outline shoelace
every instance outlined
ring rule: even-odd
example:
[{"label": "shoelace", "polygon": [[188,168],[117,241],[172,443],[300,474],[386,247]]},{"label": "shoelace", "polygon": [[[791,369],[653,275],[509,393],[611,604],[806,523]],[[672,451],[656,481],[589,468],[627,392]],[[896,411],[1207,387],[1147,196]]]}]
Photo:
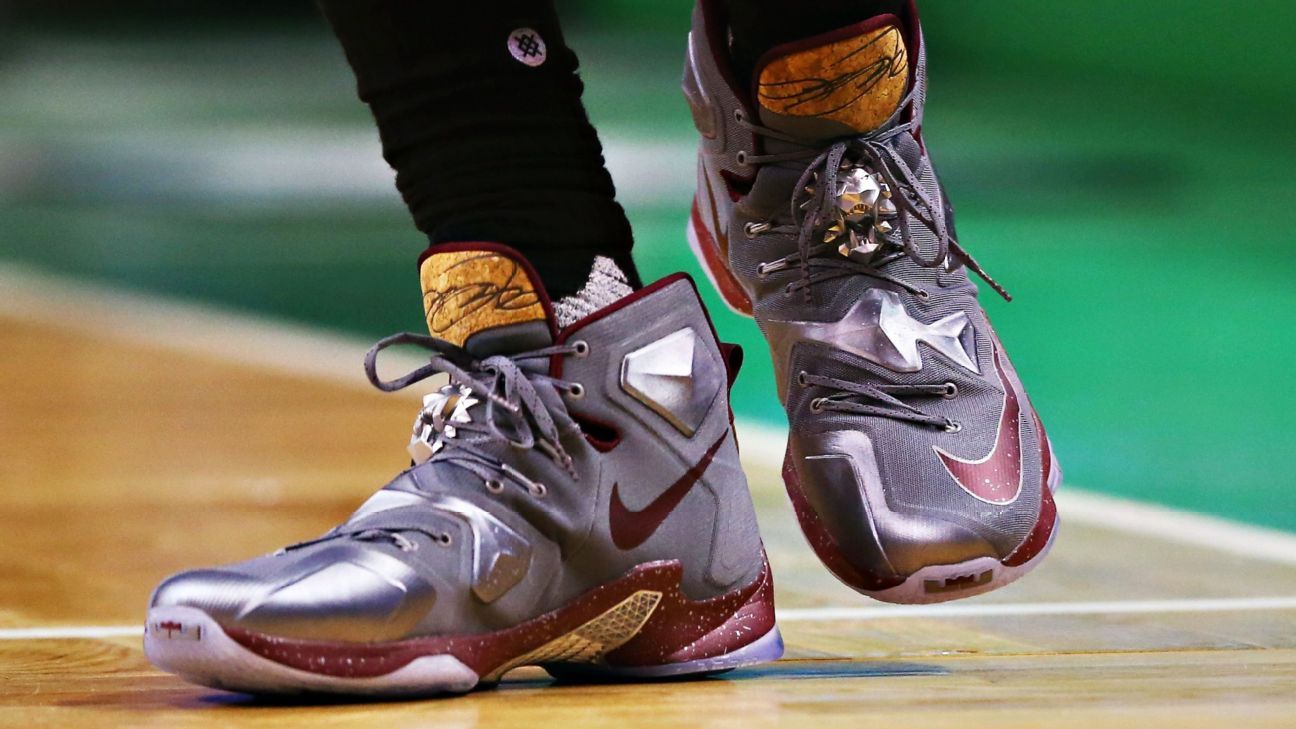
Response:
[{"label": "shoelace", "polygon": [[[915,173],[891,143],[896,138],[913,132],[918,122],[913,119],[860,136],[836,140],[821,150],[794,136],[754,123],[741,115],[738,122],[752,133],[805,148],[789,152],[746,156],[746,161],[754,164],[810,160],[798,180],[790,206],[791,225],[779,225],[771,222],[750,224],[745,231],[750,235],[771,232],[797,235],[797,252],[760,266],[761,276],[794,265],[800,266],[802,276],[788,288],[789,292],[801,289],[810,301],[810,285],[837,277],[860,274],[891,283],[925,299],[927,292],[880,270],[903,255],[926,268],[966,265],[1007,301],[1013,297],[956,241],[948,227],[941,199],[925,192]],[[834,194],[843,159],[865,164],[879,174],[896,195],[891,198],[897,209],[899,249],[864,261],[840,255],[833,247],[817,242],[836,202]],[[909,216],[934,234],[938,242],[932,255],[924,256],[913,239]],[[898,106],[903,110],[913,104],[915,91],[911,90]],[[812,190],[808,200],[802,198],[806,189]]]},{"label": "shoelace", "polygon": [[[367,351],[364,365],[367,378],[375,387],[386,392],[398,391],[442,372],[450,376],[451,386],[464,388],[484,399],[484,412],[480,419],[454,422],[455,436],[441,439],[443,446],[428,460],[457,465],[482,479],[488,491],[500,493],[506,481],[519,485],[532,495],[543,498],[547,493],[547,486],[530,478],[486,452],[483,445],[504,440],[523,450],[536,447],[565,468],[574,481],[580,479],[570,456],[563,448],[555,421],[537,391],[536,383],[542,382],[574,394],[581,386],[522,369],[518,362],[588,352],[584,341],[506,356],[498,355],[479,360],[462,348],[439,338],[411,333],[400,333],[382,339]],[[414,551],[418,545],[400,532],[420,532],[442,547],[451,545],[451,535],[414,528],[352,527],[345,523],[321,537],[286,546],[280,554],[338,538],[388,542],[403,551]],[[432,352],[428,363],[392,380],[384,380],[377,374],[377,358],[382,349],[405,344],[420,346]],[[434,415],[423,409],[418,417],[430,425]]]},{"label": "shoelace", "polygon": [[[805,148],[783,153],[746,156],[746,161],[755,164],[808,160],[807,166],[798,179],[790,205],[790,225],[770,221],[747,224],[745,231],[749,237],[770,232],[796,235],[796,252],[758,266],[761,277],[796,265],[802,274],[787,287],[788,294],[801,289],[809,303],[813,284],[841,277],[860,274],[895,285],[925,300],[928,292],[882,270],[889,264],[906,256],[924,268],[946,267],[951,271],[964,264],[1008,302],[1013,298],[951,234],[940,195],[928,195],[915,173],[896,149],[893,140],[918,128],[917,115],[910,119],[857,137],[838,139],[821,150],[797,138],[739,117],[737,122],[755,134]],[[867,261],[845,256],[822,241],[822,233],[836,204],[835,191],[844,160],[863,165],[878,173],[893,193],[891,200],[896,206],[898,246],[890,235],[882,240],[892,248],[880,250]],[[903,401],[896,396],[938,396],[950,399],[958,394],[954,383],[923,385],[875,384],[802,373],[797,378],[802,387],[818,386],[831,393],[811,400],[811,412],[833,411],[902,420],[958,432],[962,426],[948,418],[930,415]],[[935,252],[925,257],[914,239],[909,222],[910,216],[937,237]],[[916,99],[912,88],[897,108],[909,109]]]},{"label": "shoelace", "polygon": [[280,555],[314,545],[338,539],[350,539],[366,542],[385,542],[393,545],[404,552],[417,551],[417,543],[405,536],[402,532],[416,532],[428,537],[436,544],[448,547],[452,542],[452,537],[447,533],[407,527],[392,529],[379,527],[349,528],[346,523],[320,537],[292,544],[279,550],[275,554]]},{"label": "shoelace", "polygon": [[[571,458],[562,445],[558,427],[536,388],[537,384],[544,383],[572,394],[581,392],[581,385],[523,369],[521,362],[575,354],[585,351],[583,343],[557,345],[511,355],[495,355],[479,360],[462,348],[439,338],[411,333],[401,333],[381,339],[365,355],[365,372],[370,382],[381,391],[394,392],[441,373],[449,374],[451,386],[461,388],[481,398],[484,413],[465,422],[454,422],[455,437],[440,439],[444,446],[429,459],[459,466],[483,479],[489,490],[498,491],[506,481],[521,485],[534,496],[544,496],[547,490],[544,484],[533,480],[487,452],[484,445],[504,441],[519,449],[538,449],[564,468],[574,480],[580,480]],[[389,347],[406,344],[420,346],[431,352],[428,363],[392,380],[382,380],[376,368],[378,354]],[[431,424],[434,414],[424,410],[419,413],[425,423]]]},{"label": "shoelace", "polygon": [[957,395],[957,387],[952,383],[927,385],[879,384],[853,381],[801,372],[797,381],[804,387],[817,386],[833,390],[832,394],[812,399],[810,406],[812,412],[834,411],[866,416],[886,417],[941,428],[951,433],[958,432],[962,427],[945,417],[929,415],[918,408],[898,399],[897,395],[940,397],[951,399]]}]

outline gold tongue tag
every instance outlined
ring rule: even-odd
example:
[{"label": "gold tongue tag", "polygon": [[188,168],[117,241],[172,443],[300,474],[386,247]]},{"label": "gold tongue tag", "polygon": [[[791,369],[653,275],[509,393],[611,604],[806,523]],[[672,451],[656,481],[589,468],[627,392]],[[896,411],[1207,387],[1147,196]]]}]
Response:
[{"label": "gold tongue tag", "polygon": [[532,281],[527,269],[517,260],[495,250],[473,249],[433,253],[420,264],[420,275],[426,319],[430,334],[463,347],[472,335],[487,330],[520,323],[546,320],[546,311],[541,299],[537,282]]},{"label": "gold tongue tag", "polygon": [[759,101],[764,110],[786,117],[810,117],[836,121],[859,135],[872,131],[889,119],[908,90],[910,79],[909,59],[903,29],[894,21],[858,34],[785,54],[774,59],[761,69],[757,89]]}]

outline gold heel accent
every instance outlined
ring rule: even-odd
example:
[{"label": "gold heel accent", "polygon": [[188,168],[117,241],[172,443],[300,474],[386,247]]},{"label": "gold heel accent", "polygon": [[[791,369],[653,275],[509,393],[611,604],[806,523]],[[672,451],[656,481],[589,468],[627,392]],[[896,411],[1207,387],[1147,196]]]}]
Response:
[{"label": "gold heel accent", "polygon": [[574,630],[503,664],[483,677],[483,681],[495,681],[514,668],[524,665],[533,665],[549,663],[592,663],[632,639],[643,627],[655,611],[662,598],[662,592],[641,590]]}]

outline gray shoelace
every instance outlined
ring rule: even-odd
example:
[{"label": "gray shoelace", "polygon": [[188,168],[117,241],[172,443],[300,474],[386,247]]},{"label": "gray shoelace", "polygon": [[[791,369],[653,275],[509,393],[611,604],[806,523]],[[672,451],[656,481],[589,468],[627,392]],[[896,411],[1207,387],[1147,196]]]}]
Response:
[{"label": "gray shoelace", "polygon": [[[450,342],[425,335],[402,333],[383,338],[367,352],[364,365],[367,378],[378,389],[391,393],[441,373],[449,374],[453,386],[466,388],[484,399],[484,411],[482,419],[455,423],[455,437],[442,440],[444,446],[428,460],[455,465],[481,478],[490,490],[501,490],[506,481],[524,487],[532,496],[543,497],[548,489],[485,451],[485,444],[504,440],[521,449],[538,448],[565,468],[574,480],[580,479],[561,443],[557,426],[535,387],[540,381],[571,392],[575,385],[523,369],[517,363],[580,352],[576,345],[554,346],[509,356],[498,355],[479,360]],[[415,551],[417,545],[401,532],[420,532],[437,544],[448,546],[451,542],[450,534],[405,526],[391,529],[372,525],[356,526],[346,523],[319,537],[283,548],[282,553],[337,539],[386,542],[403,551]],[[385,348],[405,344],[419,345],[433,352],[428,363],[393,380],[382,380],[376,369],[378,354]]]},{"label": "gray shoelace", "polygon": [[817,386],[831,390],[832,394],[812,399],[810,407],[812,412],[834,411],[857,415],[891,418],[944,429],[948,432],[958,432],[958,424],[944,417],[927,414],[920,409],[901,400],[896,396],[954,397],[958,389],[951,383],[928,385],[880,384],[845,380],[802,372],[797,380],[804,386]]},{"label": "gray shoelace", "polygon": [[[797,264],[802,275],[788,290],[803,290],[809,302],[811,284],[860,273],[898,286],[925,299],[927,292],[881,270],[889,263],[905,255],[919,265],[930,268],[966,265],[1008,302],[1012,296],[957,242],[949,228],[940,196],[930,196],[892,142],[901,135],[912,134],[918,124],[917,118],[897,123],[864,135],[836,140],[821,149],[791,135],[741,119],[742,126],[758,135],[805,148],[783,153],[747,156],[748,161],[755,164],[809,160],[797,182],[790,206],[791,224],[764,223],[749,229],[749,233],[796,234],[797,252],[761,266],[762,275]],[[892,198],[898,213],[898,234],[885,240],[893,250],[880,252],[868,261],[842,256],[832,247],[818,242],[836,204],[834,193],[843,159],[865,164],[879,174],[895,194]],[[933,233],[937,241],[935,252],[925,257],[914,240],[909,221],[910,217]],[[915,101],[912,89],[900,103],[897,117]],[[808,199],[802,198],[805,190],[810,190]]]},{"label": "gray shoelace", "polygon": [[[521,485],[534,495],[543,496],[547,488],[490,454],[484,446],[504,441],[519,449],[538,449],[564,468],[574,481],[579,479],[570,455],[564,449],[556,422],[536,388],[538,384],[546,384],[569,393],[577,391],[578,385],[524,369],[521,362],[575,354],[581,351],[576,345],[558,345],[510,355],[494,355],[479,360],[462,348],[439,338],[411,333],[402,333],[383,338],[367,352],[364,367],[369,381],[381,391],[394,392],[441,373],[448,374],[452,386],[463,388],[482,399],[484,411],[481,417],[454,423],[455,437],[441,440],[444,445],[429,460],[458,466],[480,477],[489,485],[500,485],[505,480]],[[378,354],[389,347],[405,344],[420,346],[431,352],[428,363],[392,380],[382,380],[376,368]]]}]

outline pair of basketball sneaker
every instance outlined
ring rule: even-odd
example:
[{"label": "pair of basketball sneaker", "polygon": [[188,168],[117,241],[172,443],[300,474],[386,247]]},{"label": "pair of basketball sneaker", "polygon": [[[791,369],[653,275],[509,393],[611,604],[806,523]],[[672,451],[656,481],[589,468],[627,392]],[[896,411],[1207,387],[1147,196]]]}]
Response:
[{"label": "pair of basketball sneaker", "polygon": [[[404,334],[381,341],[365,360],[368,377],[383,390],[399,389],[445,372],[449,382],[425,397],[409,447],[414,463],[327,535],[247,562],[172,576],[154,591],[144,645],[154,664],[201,684],[252,692],[327,691],[369,694],[463,692],[521,665],[539,665],[556,675],[655,677],[716,672],[781,656],[770,573],[738,454],[728,397],[742,354],[719,341],[690,278],[668,277],[564,326],[528,262],[505,245],[472,244],[434,246],[419,262],[430,336]],[[836,576],[865,595],[902,604],[949,600],[993,590],[1030,570],[1047,552],[1057,523],[1051,492],[1061,476],[1044,432],[965,272],[981,271],[955,238],[952,215],[921,138],[925,64],[917,18],[888,15],[772,52],[757,70],[754,90],[737,89],[727,68],[725,29],[703,2],[695,11],[683,86],[702,140],[690,242],[728,304],[754,317],[768,340],[791,429],[782,473],[794,510],[813,549]],[[376,354],[394,343],[428,348],[429,363],[392,382],[376,375]]]}]

